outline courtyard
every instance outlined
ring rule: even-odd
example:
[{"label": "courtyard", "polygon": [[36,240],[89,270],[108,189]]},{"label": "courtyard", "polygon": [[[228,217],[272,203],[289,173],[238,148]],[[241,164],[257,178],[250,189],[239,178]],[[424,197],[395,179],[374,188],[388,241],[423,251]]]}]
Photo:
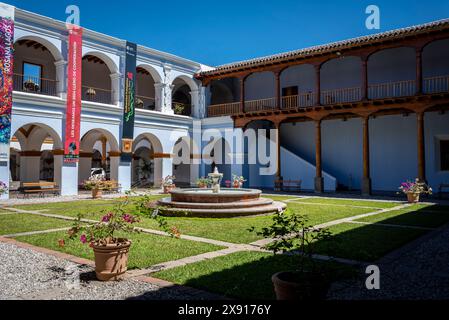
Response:
[{"label": "courtyard", "polygon": [[[259,230],[272,224],[272,215],[222,218],[166,217],[168,226],[177,230],[179,237],[172,237],[161,229],[155,219],[143,216],[135,226],[140,232],[129,237],[132,242],[129,259],[129,267],[125,280],[109,283],[101,283],[92,276],[93,253],[90,247],[77,241],[68,242],[62,247],[58,240],[66,238],[67,232],[80,212],[84,214],[83,223],[89,224],[97,221],[119,201],[123,201],[121,197],[94,200],[88,199],[78,200],[57,198],[17,200],[3,205],[0,212],[0,252],[2,269],[7,270],[2,279],[1,298],[80,299],[211,299],[221,298],[238,299],[275,299],[270,275],[282,270],[295,269],[296,257],[291,254],[273,254],[262,247],[269,241],[250,229]],[[290,213],[307,216],[309,225],[328,229],[332,235],[330,239],[315,244],[316,252],[313,259],[333,270],[333,284],[327,298],[361,298],[354,289],[347,289],[362,286],[366,277],[364,273],[366,265],[384,263],[390,256],[399,255],[395,262],[412,275],[414,268],[420,268],[424,264],[428,274],[434,279],[439,275],[431,275],[440,263],[432,265],[432,260],[446,259],[445,250],[440,250],[438,255],[430,259],[425,250],[410,260],[414,250],[447,230],[446,225],[449,221],[449,206],[444,203],[423,202],[418,204],[411,204],[398,200],[379,200],[264,194],[268,198],[286,203]],[[71,286],[67,275],[76,268],[75,277],[81,281],[81,286]],[[407,290],[389,293],[394,297],[401,292],[400,298],[407,298]],[[411,285],[424,287],[425,271],[421,279]],[[130,197],[129,209],[132,213],[136,197]],[[153,193],[148,199],[156,200],[165,196]],[[438,298],[449,297],[448,292],[440,292]],[[391,271],[388,263],[383,267],[386,273]],[[437,250],[444,242],[439,241],[433,250]],[[408,257],[409,261],[405,263],[400,260]],[[407,249],[409,254],[398,254]],[[406,272],[400,276],[407,279]]]}]

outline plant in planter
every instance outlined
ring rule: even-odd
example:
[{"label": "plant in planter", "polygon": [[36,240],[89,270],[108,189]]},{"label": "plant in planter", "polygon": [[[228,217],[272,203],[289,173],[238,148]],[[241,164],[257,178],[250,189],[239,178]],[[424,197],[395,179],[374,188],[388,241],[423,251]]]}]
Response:
[{"label": "plant in planter", "polygon": [[[325,270],[322,266],[317,264],[312,257],[315,252],[315,246],[317,242],[328,240],[332,234],[326,229],[318,229],[308,225],[308,221],[306,217],[298,214],[290,213],[288,210],[279,212],[273,216],[273,221],[272,225],[256,232],[259,235],[273,240],[264,247],[275,253],[282,252],[289,252],[294,251],[298,268],[295,270],[278,272],[271,277],[274,285],[276,296],[278,300],[293,300],[316,299],[324,298],[328,290],[329,284]],[[249,231],[255,231],[254,227]]]},{"label": "plant in planter", "polygon": [[233,188],[240,188],[242,187],[244,182],[246,181],[244,177],[233,174],[232,177],[233,177],[233,181],[232,182]]},{"label": "plant in planter", "polygon": [[6,194],[8,191],[8,186],[2,181],[0,181],[0,195]]},{"label": "plant in planter", "polygon": [[429,187],[426,183],[422,182],[420,182],[418,178],[413,182],[409,181],[405,182],[403,182],[399,188],[403,193],[407,195],[408,202],[411,203],[415,203],[419,202],[421,193],[422,194],[432,194],[432,188]]},{"label": "plant in planter", "polygon": [[[95,264],[95,270],[97,279],[102,281],[119,280],[127,270],[129,250],[132,242],[126,238],[117,237],[117,232],[121,232],[121,235],[139,231],[132,226],[139,220],[134,216],[125,212],[125,207],[129,201],[121,201],[109,212],[104,215],[99,222],[91,225],[86,225],[82,224],[82,215],[80,214],[75,222],[73,227],[68,231],[69,239],[73,239],[78,238],[84,244],[88,244],[94,250]],[[60,240],[60,244],[64,245],[63,240]]]},{"label": "plant in planter", "polygon": [[232,184],[231,180],[226,180],[225,183],[226,188],[231,188],[231,182]]},{"label": "plant in planter", "polygon": [[97,199],[97,198],[101,198],[102,194],[102,190],[106,189],[107,188],[107,184],[105,179],[104,176],[100,175],[92,175],[88,180],[84,181],[83,185],[86,190],[91,190],[92,194],[92,198]]},{"label": "plant in planter", "polygon": [[200,188],[207,188],[211,183],[211,182],[209,178],[202,177],[197,179],[196,183],[199,189]]},{"label": "plant in planter", "polygon": [[162,180],[163,193],[166,194],[173,190],[176,186],[174,182],[175,178],[176,180],[175,176],[169,175]]}]

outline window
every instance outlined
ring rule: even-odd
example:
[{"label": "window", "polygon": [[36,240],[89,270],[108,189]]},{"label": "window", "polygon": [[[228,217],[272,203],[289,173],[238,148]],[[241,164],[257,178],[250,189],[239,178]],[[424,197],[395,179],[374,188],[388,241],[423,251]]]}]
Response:
[{"label": "window", "polygon": [[449,171],[449,140],[441,140],[440,143],[440,162],[441,170],[444,171]]},{"label": "window", "polygon": [[282,89],[282,96],[294,96],[298,95],[298,86],[292,86],[290,87],[286,87]]},{"label": "window", "polygon": [[41,88],[41,82],[42,66],[30,63],[24,62],[23,65],[23,87],[25,91],[39,92]]}]

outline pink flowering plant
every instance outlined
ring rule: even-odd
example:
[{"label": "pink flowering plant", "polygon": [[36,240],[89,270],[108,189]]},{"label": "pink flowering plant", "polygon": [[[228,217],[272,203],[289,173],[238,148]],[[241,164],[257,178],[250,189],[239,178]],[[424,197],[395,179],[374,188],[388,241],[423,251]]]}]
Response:
[{"label": "pink flowering plant", "polygon": [[[84,244],[88,243],[91,245],[89,246],[96,245],[102,246],[110,244],[116,244],[122,242],[127,239],[119,238],[116,233],[125,234],[140,232],[134,226],[135,223],[139,222],[139,218],[125,211],[128,204],[128,200],[124,201],[121,201],[111,210],[104,213],[99,222],[92,224],[84,224],[82,220],[82,215],[79,214],[72,228],[68,231],[69,239],[77,239]],[[60,240],[60,245],[63,244]]]},{"label": "pink flowering plant", "polygon": [[411,193],[416,194],[432,194],[432,188],[429,187],[426,183],[422,182],[420,182],[418,178],[414,181],[415,182],[409,181],[403,182],[399,188],[403,193],[407,194]]},{"label": "pink flowering plant", "polygon": [[8,188],[6,184],[7,183],[5,183],[2,181],[0,181],[0,195],[2,195],[8,192]]}]

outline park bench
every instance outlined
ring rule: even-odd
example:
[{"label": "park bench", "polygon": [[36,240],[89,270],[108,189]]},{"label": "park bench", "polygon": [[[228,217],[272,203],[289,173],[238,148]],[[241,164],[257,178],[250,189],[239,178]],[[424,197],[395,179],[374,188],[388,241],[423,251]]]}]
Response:
[{"label": "park bench", "polygon": [[275,180],[275,191],[294,191],[298,192],[302,190],[301,189],[302,180],[293,180],[287,179],[289,180],[285,180],[277,179],[279,180]]},{"label": "park bench", "polygon": [[443,189],[449,189],[449,184],[440,184],[439,189],[439,197],[441,200],[443,193]]},{"label": "park bench", "polygon": [[32,182],[30,183],[22,183],[20,190],[24,197],[28,197],[31,194],[38,194],[40,198],[41,197],[45,197],[46,194],[58,195],[60,191],[60,190],[57,185],[53,182]]}]

